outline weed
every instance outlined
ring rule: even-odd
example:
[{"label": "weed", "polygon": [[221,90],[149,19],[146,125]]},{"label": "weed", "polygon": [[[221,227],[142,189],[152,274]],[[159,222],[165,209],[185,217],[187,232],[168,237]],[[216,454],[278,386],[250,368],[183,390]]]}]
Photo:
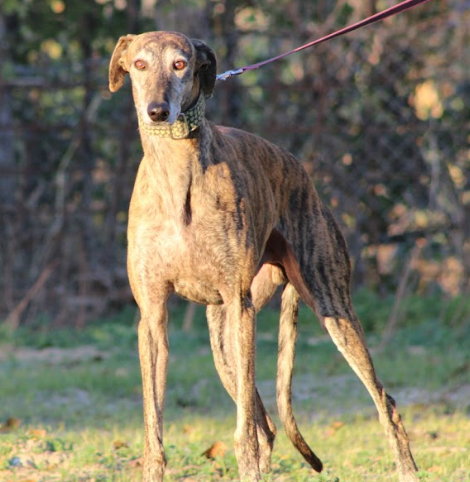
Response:
[{"label": "weed", "polygon": [[429,480],[431,474],[425,471],[419,471],[418,474],[417,474],[421,482],[425,482]]},{"label": "weed", "polygon": [[73,444],[74,443],[65,441],[62,439],[58,438],[54,438],[52,439],[46,440],[45,445],[46,445],[46,449],[50,452],[54,452],[69,451],[73,450]]}]

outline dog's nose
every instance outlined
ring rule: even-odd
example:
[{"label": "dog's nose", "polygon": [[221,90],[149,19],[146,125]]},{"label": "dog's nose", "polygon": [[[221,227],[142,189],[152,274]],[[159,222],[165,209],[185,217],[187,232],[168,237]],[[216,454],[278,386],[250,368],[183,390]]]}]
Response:
[{"label": "dog's nose", "polygon": [[150,118],[155,122],[163,122],[167,120],[170,114],[169,107],[168,103],[160,103],[152,102],[148,107],[147,111]]}]

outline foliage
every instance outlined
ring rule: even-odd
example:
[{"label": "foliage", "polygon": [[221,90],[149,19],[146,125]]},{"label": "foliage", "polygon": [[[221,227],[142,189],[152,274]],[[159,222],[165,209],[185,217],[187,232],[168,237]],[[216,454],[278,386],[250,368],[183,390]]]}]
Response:
[{"label": "foliage", "polygon": [[[2,236],[0,240],[0,292],[0,318],[14,327],[46,316],[57,325],[83,326],[87,321],[123,307],[131,301],[125,266],[127,208],[141,152],[129,88],[111,97],[107,89],[107,64],[117,39],[125,33],[159,29],[177,30],[205,40],[218,54],[220,71],[265,59],[355,21],[384,6],[388,2],[260,1],[229,0],[172,2],[168,0],[131,0],[66,2],[62,0],[4,0],[0,12],[0,191]],[[470,193],[470,164],[468,3],[454,1],[430,2],[395,18],[287,58],[281,62],[218,85],[213,101],[208,102],[208,116],[216,122],[238,126],[263,136],[291,150],[304,163],[326,203],[332,207],[342,224],[353,255],[355,285],[380,290],[385,298],[395,291],[408,262],[413,264],[408,290],[422,295],[451,297],[468,293],[470,262],[468,228]],[[422,246],[418,257],[409,259],[416,244]]]}]

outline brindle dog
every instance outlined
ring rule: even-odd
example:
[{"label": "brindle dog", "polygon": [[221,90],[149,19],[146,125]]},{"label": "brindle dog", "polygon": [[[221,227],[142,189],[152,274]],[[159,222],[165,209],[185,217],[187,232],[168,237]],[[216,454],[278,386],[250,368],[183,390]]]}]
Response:
[{"label": "brindle dog", "polygon": [[121,37],[114,51],[110,66],[110,91],[115,92],[122,86],[126,73],[130,74],[144,153],[138,172],[130,207],[128,234],[128,269],[131,286],[142,316],[138,331],[144,402],[145,440],[143,482],[162,482],[166,462],[163,445],[163,415],[168,357],[167,317],[166,300],[173,291],[190,300],[207,305],[207,316],[215,364],[225,387],[237,404],[237,425],[234,438],[240,478],[252,482],[261,480],[261,472],[268,471],[276,429],[264,407],[255,385],[255,314],[270,298],[279,285],[285,285],[282,298],[278,372],[278,403],[281,419],[292,441],[316,471],[321,471],[322,465],[300,434],[292,414],[290,397],[297,309],[300,298],[314,311],[340,351],[370,393],[395,456],[400,482],[414,482],[418,480],[408,438],[394,402],[377,378],[365,341],[363,330],[352,305],[350,293],[350,262],[345,241],[332,214],[322,203],[301,163],[290,153],[252,134],[240,130],[213,125],[204,118],[204,99],[212,94],[216,78],[216,60],[213,52],[201,41],[191,40],[181,34],[161,31]]}]

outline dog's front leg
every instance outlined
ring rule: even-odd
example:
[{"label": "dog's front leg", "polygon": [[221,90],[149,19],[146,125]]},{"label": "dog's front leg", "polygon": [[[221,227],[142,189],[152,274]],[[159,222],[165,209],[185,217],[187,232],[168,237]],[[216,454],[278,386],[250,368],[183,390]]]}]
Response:
[{"label": "dog's front leg", "polygon": [[163,416],[168,358],[169,349],[167,333],[167,309],[163,300],[160,304],[152,306],[152,310],[142,310],[142,316],[138,330],[139,351],[143,388],[144,421],[145,433],[143,482],[162,482],[166,464],[166,460],[163,445]]},{"label": "dog's front leg", "polygon": [[259,465],[259,452],[255,418],[255,311],[250,299],[246,296],[237,297],[228,304],[228,321],[233,328],[237,379],[237,424],[235,434],[235,449],[241,481],[254,482],[261,480]]},{"label": "dog's front leg", "polygon": [[[233,340],[234,340],[233,331],[236,327],[231,327],[227,321],[226,307],[223,305],[210,305],[207,310],[207,317],[210,336],[210,340],[214,358],[215,365],[224,386],[236,404],[237,402],[237,391],[236,358]],[[276,428],[265,408],[257,390],[255,388],[256,396],[256,420],[259,450],[259,467],[261,472],[268,473],[270,470],[270,465],[271,455],[276,434]]]}]

